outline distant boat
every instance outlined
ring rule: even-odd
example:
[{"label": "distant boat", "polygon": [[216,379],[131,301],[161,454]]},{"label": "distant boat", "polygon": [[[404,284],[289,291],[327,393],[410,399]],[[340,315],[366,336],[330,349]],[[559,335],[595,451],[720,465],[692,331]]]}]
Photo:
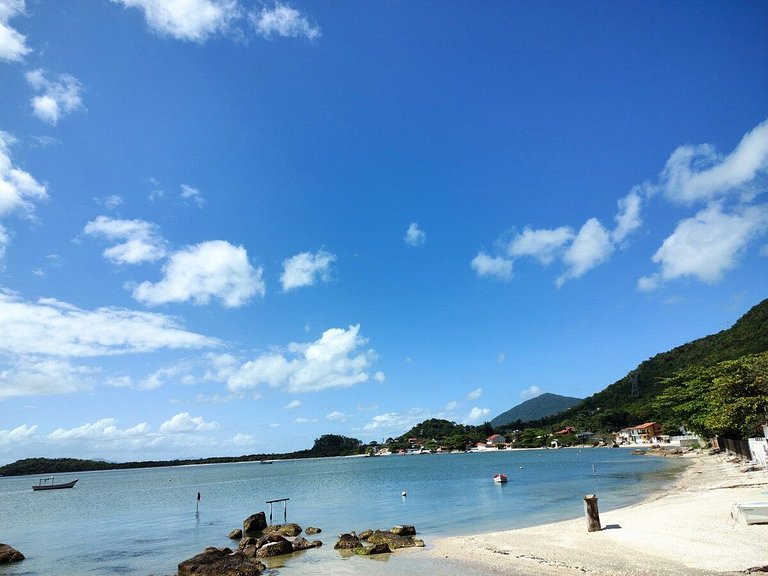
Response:
[{"label": "distant boat", "polygon": [[768,523],[768,502],[752,502],[748,503],[738,503],[733,505],[731,516],[736,520],[740,514],[744,519],[746,524]]},{"label": "distant boat", "polygon": [[262,460],[261,459],[260,464],[264,465],[268,464],[272,464],[274,462],[267,460]]},{"label": "distant boat", "polygon": [[506,474],[501,473],[494,475],[493,479],[495,483],[505,483],[508,481],[507,476]]},{"label": "distant boat", "polygon": [[53,477],[39,479],[39,484],[31,486],[35,491],[46,490],[61,489],[72,488],[78,482],[78,478],[70,482],[56,484]]}]

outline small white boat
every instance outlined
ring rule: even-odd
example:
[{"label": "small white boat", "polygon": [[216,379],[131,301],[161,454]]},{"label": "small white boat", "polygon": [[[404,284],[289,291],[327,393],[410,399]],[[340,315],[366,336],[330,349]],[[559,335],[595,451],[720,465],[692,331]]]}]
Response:
[{"label": "small white boat", "polygon": [[502,473],[501,473],[494,475],[493,479],[495,483],[506,483],[508,480],[507,475]]},{"label": "small white boat", "polygon": [[739,516],[743,517],[746,524],[768,523],[768,502],[748,502],[746,503],[737,503],[733,505],[731,515],[734,520],[738,520]]}]

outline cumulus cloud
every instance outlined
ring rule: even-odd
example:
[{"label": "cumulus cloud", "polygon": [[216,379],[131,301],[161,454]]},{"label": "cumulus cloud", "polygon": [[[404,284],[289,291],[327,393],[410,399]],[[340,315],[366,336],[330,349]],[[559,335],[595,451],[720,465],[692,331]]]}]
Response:
[{"label": "cumulus cloud", "polygon": [[9,21],[16,16],[24,14],[25,8],[25,0],[0,0],[0,60],[11,62],[22,60],[30,51],[26,44],[26,38],[21,34],[9,25]]},{"label": "cumulus cloud", "polygon": [[730,213],[726,212],[721,203],[715,202],[692,217],[679,222],[674,232],[664,240],[662,245],[653,256],[653,261],[661,266],[661,270],[656,274],[641,278],[638,283],[638,288],[642,291],[654,290],[660,282],[686,277],[692,277],[709,284],[715,283],[721,280],[726,272],[735,268],[751,241],[764,233],[768,228],[768,204],[738,208]]},{"label": "cumulus cloud", "polygon": [[113,219],[106,216],[100,216],[95,220],[87,223],[84,229],[85,233],[91,236],[103,236],[112,241],[121,241],[117,244],[103,251],[104,257],[118,264],[139,264],[145,262],[153,262],[165,257],[167,253],[165,240],[160,235],[156,225],[142,220],[127,220]]},{"label": "cumulus cloud", "polygon": [[346,330],[338,328],[326,330],[318,341],[307,343],[290,343],[285,350],[277,350],[265,353],[252,360],[246,362],[227,380],[228,388],[234,392],[239,392],[263,385],[279,388],[292,393],[297,393],[349,387],[369,380],[371,376],[368,371],[377,357],[372,349],[363,349],[367,342],[360,334],[360,325],[353,325]]},{"label": "cumulus cloud", "polygon": [[522,233],[515,235],[509,242],[506,249],[507,254],[511,257],[516,258],[524,256],[530,256],[535,258],[544,265],[549,265],[562,250],[564,246],[574,238],[573,230],[569,227],[564,226],[554,229],[544,229],[534,230],[526,227]]},{"label": "cumulus cloud", "polygon": [[24,355],[29,354],[63,358],[80,357],[95,357],[155,351],[162,349],[195,349],[220,346],[221,342],[183,329],[175,320],[168,316],[113,307],[85,310],[55,299],[45,298],[33,303],[24,301],[12,293],[0,290],[0,333],[13,334],[13,338],[0,338],[0,354]]},{"label": "cumulus cloud", "polygon": [[201,416],[193,417],[187,412],[183,412],[177,414],[160,426],[160,433],[165,434],[176,434],[214,430],[219,428],[218,424],[214,422],[205,422]]},{"label": "cumulus cloud", "polygon": [[126,8],[137,8],[143,11],[146,22],[151,29],[159,34],[169,36],[176,39],[201,43],[207,40],[210,36],[227,31],[233,21],[241,17],[242,11],[237,0],[112,0],[112,2],[122,5]]},{"label": "cumulus cloud", "polygon": [[253,267],[250,263],[245,248],[234,246],[225,241],[209,241],[188,247],[172,254],[164,267],[164,278],[157,283],[143,282],[133,289],[133,298],[148,305],[190,302],[200,305],[208,304],[213,299],[219,299],[225,307],[231,308],[243,306],[255,295],[263,296],[265,292],[265,285],[262,279],[262,269]]},{"label": "cumulus cloud", "polygon": [[484,408],[473,407],[470,412],[465,419],[465,423],[470,423],[475,422],[482,421],[486,420],[490,413],[490,409]]},{"label": "cumulus cloud", "polygon": [[467,394],[467,399],[470,400],[474,400],[478,398],[482,395],[483,391],[483,389],[482,388],[478,388],[474,390]]},{"label": "cumulus cloud", "polygon": [[81,92],[82,87],[79,81],[69,74],[61,74],[54,80],[48,79],[42,69],[37,69],[26,73],[26,80],[38,94],[32,98],[31,102],[34,114],[41,120],[55,125],[62,116],[83,108]]},{"label": "cumulus cloud", "polygon": [[303,404],[301,401],[296,399],[292,401],[285,405],[285,409],[290,410],[298,408],[302,406]]},{"label": "cumulus cloud", "polygon": [[499,256],[493,257],[481,251],[471,262],[472,269],[481,277],[485,277],[494,278],[502,280],[508,280],[512,278],[513,274],[513,261]]},{"label": "cumulus cloud", "polygon": [[608,259],[614,249],[614,245],[611,240],[610,234],[597,219],[592,218],[584,224],[563,256],[563,261],[568,270],[558,278],[556,283],[559,288],[568,280],[580,277],[588,271]]},{"label": "cumulus cloud", "polygon": [[521,393],[521,397],[528,399],[536,397],[542,394],[543,390],[539,386],[535,385],[531,385],[531,386],[525,389]]},{"label": "cumulus cloud", "polygon": [[29,426],[25,424],[10,430],[0,430],[0,447],[25,443],[36,436],[38,425]]},{"label": "cumulus cloud", "polygon": [[374,416],[372,419],[363,426],[363,430],[368,431],[375,431],[376,433],[387,434],[391,432],[401,434],[403,430],[407,430],[431,416],[428,411],[417,409],[412,409],[405,413],[391,412]]},{"label": "cumulus cloud", "polygon": [[743,188],[768,168],[768,119],[746,134],[731,154],[724,156],[718,154],[713,146],[706,144],[695,146],[680,146],[669,158],[661,175],[661,186],[666,195],[674,201],[689,203],[699,201],[706,201],[720,196],[745,193],[750,196],[751,192]]},{"label": "cumulus cloud", "polygon": [[283,291],[288,291],[296,288],[313,285],[318,281],[328,282],[331,278],[331,266],[336,260],[336,256],[323,250],[320,250],[314,253],[310,252],[304,252],[283,261],[283,272],[280,279],[282,285]]},{"label": "cumulus cloud", "polygon": [[334,422],[346,422],[349,418],[349,416],[339,411],[333,411],[325,416],[326,420]]},{"label": "cumulus cloud", "polygon": [[45,201],[48,197],[46,187],[38,182],[34,177],[27,172],[20,169],[13,164],[10,154],[10,147],[16,140],[9,134],[0,130],[0,218],[15,213],[20,213],[26,216],[31,216],[34,211],[35,202]]},{"label": "cumulus cloud", "polygon": [[419,229],[418,224],[414,222],[415,223],[410,223],[405,235],[404,240],[406,244],[416,247],[424,244],[426,240],[426,236],[425,232]]},{"label": "cumulus cloud", "polygon": [[9,355],[3,362],[3,368],[0,372],[0,400],[6,398],[28,396],[59,395],[91,390],[95,387],[98,370],[90,367],[76,365],[66,359],[32,355],[26,356],[17,356]]},{"label": "cumulus cloud", "polygon": [[299,11],[285,4],[277,2],[271,8],[265,7],[259,12],[251,14],[251,23],[258,34],[266,38],[270,38],[274,36],[287,37],[303,37],[313,41],[321,35],[320,28]]}]

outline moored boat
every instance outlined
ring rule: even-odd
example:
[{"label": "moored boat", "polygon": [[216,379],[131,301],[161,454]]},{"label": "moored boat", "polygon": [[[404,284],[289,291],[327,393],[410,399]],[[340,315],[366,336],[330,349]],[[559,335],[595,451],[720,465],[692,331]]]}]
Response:
[{"label": "moored boat", "polygon": [[500,473],[495,475],[494,474],[493,481],[497,483],[505,483],[508,481],[507,476],[506,474]]},{"label": "moored boat", "polygon": [[77,483],[79,479],[76,479],[70,482],[56,484],[53,477],[39,479],[38,485],[33,485],[32,487],[34,491],[46,490],[61,489],[72,488]]},{"label": "moored boat", "polygon": [[743,517],[746,524],[768,523],[768,502],[748,502],[746,503],[737,503],[733,505],[731,515],[736,521],[739,516]]}]

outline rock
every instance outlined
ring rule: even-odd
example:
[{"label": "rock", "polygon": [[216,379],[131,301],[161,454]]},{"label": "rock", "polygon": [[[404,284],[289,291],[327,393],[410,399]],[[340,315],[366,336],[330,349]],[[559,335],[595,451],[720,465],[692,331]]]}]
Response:
[{"label": "rock", "polygon": [[261,546],[267,542],[266,538],[258,538],[251,536],[249,537],[245,537],[240,540],[238,547],[241,550],[245,549],[248,546],[256,546],[257,548]]},{"label": "rock", "polygon": [[318,547],[322,546],[322,541],[316,540],[311,542],[302,537],[298,537],[293,540],[292,545],[294,551],[304,550]]},{"label": "rock", "polygon": [[24,555],[22,553],[10,546],[5,544],[0,544],[0,565],[4,564],[8,564],[14,562],[18,562],[25,559]]},{"label": "rock", "polygon": [[411,525],[399,525],[392,528],[391,531],[393,533],[400,536],[414,536],[416,533],[415,527]]},{"label": "rock", "polygon": [[383,543],[387,543],[392,550],[409,547],[425,547],[423,540],[414,538],[413,536],[403,536],[396,534],[391,531],[386,531],[376,530],[367,541],[374,544]]},{"label": "rock", "polygon": [[359,538],[364,541],[369,539],[372,534],[373,534],[373,530],[367,529],[360,533]]},{"label": "rock", "polygon": [[233,553],[229,548],[221,548],[209,547],[203,552],[189,559],[182,562],[178,565],[178,576],[259,576],[266,570],[266,566],[260,562],[254,562],[247,558],[245,554],[239,551]]},{"label": "rock", "polygon": [[228,538],[235,540],[239,540],[243,537],[243,533],[242,529],[236,528],[238,529],[234,529],[228,534]]},{"label": "rock", "polygon": [[308,535],[312,535],[317,534],[322,532],[323,531],[319,528],[315,527],[308,527],[304,532]]},{"label": "rock", "polygon": [[355,533],[347,533],[339,535],[339,539],[335,545],[334,544],[334,549],[350,549],[361,548],[362,545],[359,539]]},{"label": "rock", "polygon": [[263,511],[252,515],[245,519],[243,523],[243,533],[247,534],[248,533],[263,532],[267,527],[266,516]]},{"label": "rock", "polygon": [[373,545],[373,546],[353,549],[354,554],[365,556],[392,552],[387,543],[379,543]]},{"label": "rock", "polygon": [[302,532],[302,528],[298,524],[292,523],[285,523],[287,524],[268,526],[264,530],[265,533],[278,533],[287,536],[293,537],[297,536]]},{"label": "rock", "polygon": [[260,558],[277,556],[291,553],[293,550],[292,544],[288,541],[284,539],[274,542],[269,542],[257,550],[256,556]]}]

